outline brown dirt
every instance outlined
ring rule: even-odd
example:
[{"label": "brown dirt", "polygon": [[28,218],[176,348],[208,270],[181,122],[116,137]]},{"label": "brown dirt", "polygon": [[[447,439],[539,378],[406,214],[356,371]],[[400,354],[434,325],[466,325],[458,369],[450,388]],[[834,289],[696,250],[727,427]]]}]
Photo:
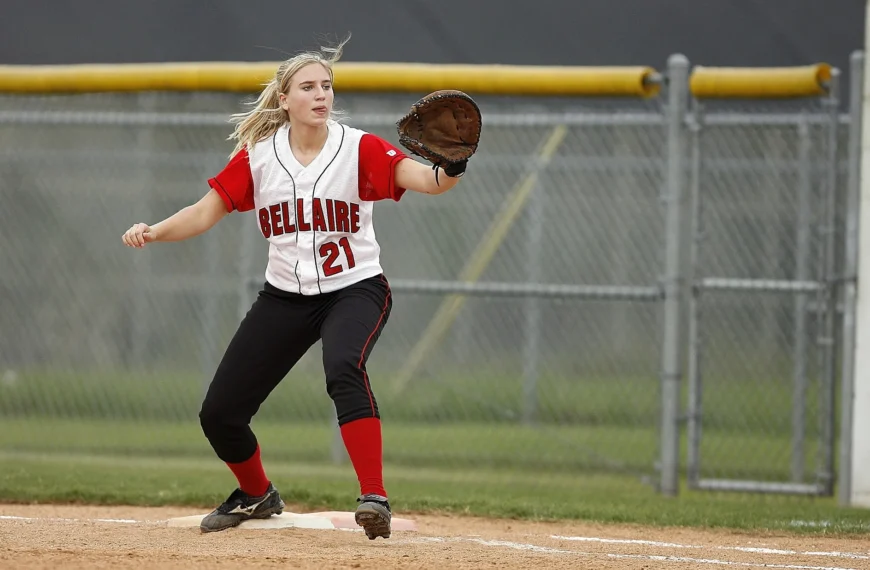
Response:
[{"label": "brown dirt", "polygon": [[[155,508],[31,505],[0,505],[0,516],[25,517],[32,520],[0,519],[0,568],[62,568],[69,570],[88,568],[150,568],[183,569],[218,567],[326,569],[461,568],[517,569],[521,568],[658,569],[719,568],[870,569],[870,544],[867,540],[682,529],[658,529],[646,527],[565,522],[551,523],[484,519],[468,517],[396,514],[417,521],[419,532],[395,532],[389,540],[368,541],[361,532],[293,529],[265,530],[234,530],[202,535],[197,528],[168,528],[162,521],[174,517],[198,514],[186,508]],[[611,541],[573,541],[555,537],[602,537]],[[785,550],[789,553],[749,552],[734,547]],[[611,539],[665,542],[670,545],[615,542]],[[131,519],[136,523],[100,522],[93,519]]]}]

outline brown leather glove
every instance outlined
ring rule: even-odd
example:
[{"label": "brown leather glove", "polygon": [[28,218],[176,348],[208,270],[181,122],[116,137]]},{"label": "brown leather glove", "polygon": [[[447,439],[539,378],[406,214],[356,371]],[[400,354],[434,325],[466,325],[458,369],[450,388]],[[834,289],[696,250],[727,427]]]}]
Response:
[{"label": "brown leather glove", "polygon": [[433,164],[433,168],[441,167],[449,177],[457,177],[464,174],[468,159],[477,151],[482,127],[482,120],[480,110],[472,98],[462,91],[454,90],[439,90],[423,97],[412,106],[409,113],[396,122],[400,144],[412,153],[421,157]]}]

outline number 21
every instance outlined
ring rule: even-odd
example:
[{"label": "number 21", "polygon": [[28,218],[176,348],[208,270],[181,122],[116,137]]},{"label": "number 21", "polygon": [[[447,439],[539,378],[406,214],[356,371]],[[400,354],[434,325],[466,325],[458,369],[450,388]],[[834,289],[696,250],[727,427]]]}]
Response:
[{"label": "number 21", "polygon": [[339,244],[344,251],[347,262],[348,269],[355,267],[355,259],[347,237],[344,237],[339,240],[338,245],[334,242],[328,242],[321,245],[319,252],[321,257],[326,258],[323,263],[323,272],[324,276],[328,277],[344,271],[344,267],[340,264],[335,266],[339,253]]}]

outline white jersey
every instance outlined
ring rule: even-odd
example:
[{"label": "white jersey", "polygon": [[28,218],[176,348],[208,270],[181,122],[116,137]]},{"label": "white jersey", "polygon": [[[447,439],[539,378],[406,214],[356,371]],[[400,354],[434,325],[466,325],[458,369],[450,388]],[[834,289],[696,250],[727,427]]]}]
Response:
[{"label": "white jersey", "polygon": [[269,254],[265,277],[270,284],[285,291],[313,295],[334,291],[384,272],[380,263],[380,249],[372,222],[374,201],[387,198],[398,200],[405,189],[396,188],[393,179],[393,166],[406,155],[384,140],[363,131],[330,121],[327,125],[329,133],[324,147],[311,163],[304,167],[294,157],[289,144],[289,124],[285,124],[272,136],[261,141],[234,157],[225,170],[209,182],[221,195],[230,210],[255,210],[258,227],[269,243]]}]

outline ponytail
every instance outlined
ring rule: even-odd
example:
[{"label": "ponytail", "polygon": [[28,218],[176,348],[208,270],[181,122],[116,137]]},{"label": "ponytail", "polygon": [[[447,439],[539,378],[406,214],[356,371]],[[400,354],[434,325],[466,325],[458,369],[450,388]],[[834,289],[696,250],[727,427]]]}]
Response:
[{"label": "ponytail", "polygon": [[[235,140],[236,144],[231,157],[243,149],[249,148],[258,142],[272,135],[290,120],[286,111],[280,107],[279,95],[288,91],[292,77],[300,68],[313,63],[319,63],[327,69],[332,80],[333,74],[333,66],[341,57],[344,45],[350,40],[350,35],[334,47],[322,47],[320,53],[316,52],[302,53],[280,64],[273,79],[266,85],[258,98],[250,105],[254,107],[250,111],[231,115],[230,122],[237,126],[227,140]],[[341,114],[333,111],[333,115]]]},{"label": "ponytail", "polygon": [[248,148],[257,142],[274,134],[288,119],[286,111],[280,107],[278,79],[273,78],[265,87],[257,99],[252,103],[253,109],[247,112],[230,115],[230,122],[237,125],[228,139],[238,141],[231,155],[232,156],[243,149]]}]

